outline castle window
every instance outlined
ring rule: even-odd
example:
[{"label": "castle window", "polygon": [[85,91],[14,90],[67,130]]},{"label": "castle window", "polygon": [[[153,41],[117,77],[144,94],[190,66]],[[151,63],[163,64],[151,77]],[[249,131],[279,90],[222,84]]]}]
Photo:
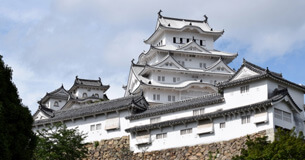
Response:
[{"label": "castle window", "polygon": [[250,123],[250,115],[246,115],[248,116],[242,116],[241,119],[241,123],[243,124]]},{"label": "castle window", "polygon": [[180,135],[183,135],[192,133],[192,128],[190,128],[186,129],[180,130]]},{"label": "castle window", "polygon": [[138,145],[151,143],[150,134],[148,131],[139,131],[141,132],[137,132],[136,137],[136,144]]},{"label": "castle window", "polygon": [[163,76],[158,76],[158,81],[165,81],[165,77]]},{"label": "castle window", "polygon": [[221,122],[223,123],[220,123],[220,128],[225,128],[225,122]]},{"label": "castle window", "polygon": [[176,37],[173,37],[173,43],[176,43]]},{"label": "castle window", "polygon": [[185,64],[183,60],[181,63],[182,66],[185,66]]},{"label": "castle window", "polygon": [[180,38],[180,44],[184,43],[183,42],[183,38]]},{"label": "castle window", "polygon": [[203,45],[203,41],[201,39],[200,41],[200,45],[202,46]]},{"label": "castle window", "polygon": [[175,96],[168,95],[168,101],[173,101],[174,103],[175,99]]},{"label": "castle window", "polygon": [[97,124],[96,125],[96,130],[100,130],[101,128],[101,123]]},{"label": "castle window", "polygon": [[199,63],[200,68],[206,68],[206,63]]},{"label": "castle window", "polygon": [[83,93],[83,98],[87,98],[87,93]]},{"label": "castle window", "polygon": [[193,114],[194,116],[199,115],[205,114],[204,113],[204,108],[201,109],[193,110]]},{"label": "castle window", "polygon": [[268,121],[268,115],[267,111],[259,111],[255,113],[253,118],[254,118],[253,122],[257,124],[258,123],[264,123]]},{"label": "castle window", "polygon": [[157,123],[161,121],[161,117],[155,117],[150,119],[150,124],[152,124]]},{"label": "castle window", "polygon": [[55,101],[53,106],[55,107],[59,107],[59,103],[56,101]]},{"label": "castle window", "polygon": [[153,100],[158,100],[159,102],[160,98],[160,95],[158,94],[153,94]]},{"label": "castle window", "polygon": [[99,98],[99,93],[98,95],[96,92],[95,97]]},{"label": "castle window", "polygon": [[187,44],[190,40],[189,37],[188,39],[187,37]]},{"label": "castle window", "polygon": [[120,122],[119,115],[115,112],[110,112],[112,113],[107,113],[106,123],[105,126],[105,130],[112,130],[119,129],[120,127]]},{"label": "castle window", "polygon": [[176,82],[176,77],[173,77],[173,82]]},{"label": "castle window", "polygon": [[161,134],[156,134],[156,139],[162,139],[167,138],[167,133],[159,133]]},{"label": "castle window", "polygon": [[287,122],[291,122],[292,121],[291,117],[291,113],[280,110],[275,108],[274,111],[274,117],[278,119],[283,120]]},{"label": "castle window", "polygon": [[90,131],[95,131],[95,125],[91,125],[90,127]]},{"label": "castle window", "polygon": [[244,93],[249,92],[249,85],[244,86],[240,87],[240,93]]}]

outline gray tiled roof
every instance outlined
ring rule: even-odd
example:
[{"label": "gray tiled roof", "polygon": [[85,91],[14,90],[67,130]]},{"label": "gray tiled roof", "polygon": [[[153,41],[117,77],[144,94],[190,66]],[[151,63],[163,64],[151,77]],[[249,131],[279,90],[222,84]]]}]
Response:
[{"label": "gray tiled roof", "polygon": [[206,95],[201,97],[189,99],[172,103],[163,104],[156,106],[149,107],[149,109],[142,113],[136,114],[126,117],[128,119],[132,119],[130,120],[137,119],[164,114],[166,113],[170,113],[183,110],[200,107],[202,106],[215,104],[224,102],[224,98],[219,94],[213,94],[209,95]]},{"label": "gray tiled roof", "polygon": [[117,99],[113,100],[106,101],[98,103],[91,104],[86,106],[83,106],[79,108],[64,110],[55,111],[54,113],[54,117],[44,120],[39,120],[34,122],[34,125],[37,125],[49,123],[62,121],[72,119],[84,117],[103,113],[108,112],[110,112],[123,109],[131,109],[135,112],[140,112],[146,110],[148,105],[143,95],[133,95],[135,96],[130,96]]},{"label": "gray tiled roof", "polygon": [[69,90],[70,91],[71,91],[80,86],[93,87],[97,88],[96,87],[106,90],[105,91],[109,89],[110,86],[108,85],[103,85],[100,78],[97,80],[82,79],[78,78],[78,77],[77,75],[73,85]]},{"label": "gray tiled roof", "polygon": [[[277,73],[269,71],[269,69],[264,69],[245,60],[244,59],[243,64],[240,68],[233,76],[233,77],[228,80],[229,81],[222,82],[217,85],[218,88],[221,89],[234,86],[239,85],[250,82],[255,81],[266,78],[269,78],[279,82],[293,87],[302,90],[304,93],[305,91],[305,87],[301,85],[299,85],[293,82],[287,80],[282,77],[282,74]],[[244,67],[246,67],[255,72],[259,74],[258,75],[252,76],[247,77],[235,80],[232,80],[235,76],[239,74],[240,70]]]},{"label": "gray tiled roof", "polygon": [[49,93],[45,93],[47,94],[38,102],[44,102],[48,100],[49,98],[60,99],[64,100],[68,99],[69,95],[68,91],[63,87],[63,84],[62,86],[55,90]]},{"label": "gray tiled roof", "polygon": [[266,108],[271,106],[272,102],[276,102],[280,100],[289,94],[286,89],[286,91],[278,92],[271,98],[267,100],[261,102],[248,105],[235,108],[226,110],[218,111],[201,115],[194,116],[176,119],[157,123],[144,125],[140,126],[136,126],[131,128],[126,129],[126,132],[134,132],[146,130],[159,129],[159,128],[172,126],[194,122],[201,120],[208,119],[225,116],[226,115],[230,115],[245,111],[249,111],[254,110],[260,108]]}]

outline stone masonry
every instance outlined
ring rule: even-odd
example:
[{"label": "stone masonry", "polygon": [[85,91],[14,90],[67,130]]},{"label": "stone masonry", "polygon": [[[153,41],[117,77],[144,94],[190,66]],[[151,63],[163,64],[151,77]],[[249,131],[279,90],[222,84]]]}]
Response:
[{"label": "stone masonry", "polygon": [[[246,147],[245,143],[247,139],[247,136],[242,137],[232,140],[200,145],[192,146],[188,146],[177,148],[155,151],[150,152],[134,153],[129,150],[129,136],[124,136],[124,137],[107,140],[104,140],[90,144],[88,144],[88,157],[83,160],[98,160],[102,159],[113,160],[130,160],[128,159],[137,160],[157,160],[161,159],[168,160],[179,160],[183,159],[194,160],[209,159],[226,160],[230,159],[234,156],[240,154],[241,149]],[[261,137],[266,135],[266,130],[252,135],[249,135],[252,140],[257,137]]]}]

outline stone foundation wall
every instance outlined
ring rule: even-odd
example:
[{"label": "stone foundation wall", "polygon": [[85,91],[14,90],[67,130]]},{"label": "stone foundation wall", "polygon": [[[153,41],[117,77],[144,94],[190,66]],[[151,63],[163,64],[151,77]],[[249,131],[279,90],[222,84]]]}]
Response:
[{"label": "stone foundation wall", "polygon": [[[183,147],[150,152],[134,153],[129,150],[129,136],[108,140],[104,140],[92,144],[88,144],[88,156],[85,160],[95,160],[99,159],[116,160],[130,160],[128,159],[137,160],[157,160],[161,159],[168,160],[175,160],[186,159],[191,160],[208,159],[213,158],[211,159],[225,160],[230,159],[234,156],[240,154],[241,149],[246,147],[245,143],[247,139],[247,136],[242,137],[235,139],[215,143]],[[252,135],[249,135],[252,140],[257,137],[261,137],[266,135],[266,130]]]}]

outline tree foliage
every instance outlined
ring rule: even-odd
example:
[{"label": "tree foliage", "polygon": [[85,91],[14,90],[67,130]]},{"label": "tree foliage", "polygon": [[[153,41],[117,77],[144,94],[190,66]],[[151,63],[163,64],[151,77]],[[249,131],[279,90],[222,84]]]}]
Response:
[{"label": "tree foliage", "polygon": [[16,86],[12,83],[12,69],[4,64],[4,63],[0,54],[0,128],[0,160],[20,159],[24,160],[31,159],[36,142],[36,137],[32,130],[32,126],[33,120],[30,112],[27,107],[23,106],[19,97]]},{"label": "tree foliage", "polygon": [[38,137],[38,141],[36,149],[34,155],[34,159],[39,160],[63,160],[61,159],[70,160],[74,160],[79,158],[80,159],[86,157],[87,149],[84,143],[82,143],[86,136],[86,135],[81,132],[79,132],[77,128],[75,129],[69,129],[64,125],[60,124],[56,124],[53,126],[49,126],[48,128],[37,131]]},{"label": "tree foliage", "polygon": [[273,160],[284,159],[297,160],[304,159],[305,155],[305,142],[304,137],[302,132],[298,133],[297,135],[294,129],[290,131],[286,131],[279,128],[275,134],[275,139],[273,142],[267,141],[267,137],[260,137],[253,140],[252,140],[248,137],[246,144],[248,148],[246,149],[242,149],[241,154],[240,156],[237,156],[232,159],[235,160]]}]

